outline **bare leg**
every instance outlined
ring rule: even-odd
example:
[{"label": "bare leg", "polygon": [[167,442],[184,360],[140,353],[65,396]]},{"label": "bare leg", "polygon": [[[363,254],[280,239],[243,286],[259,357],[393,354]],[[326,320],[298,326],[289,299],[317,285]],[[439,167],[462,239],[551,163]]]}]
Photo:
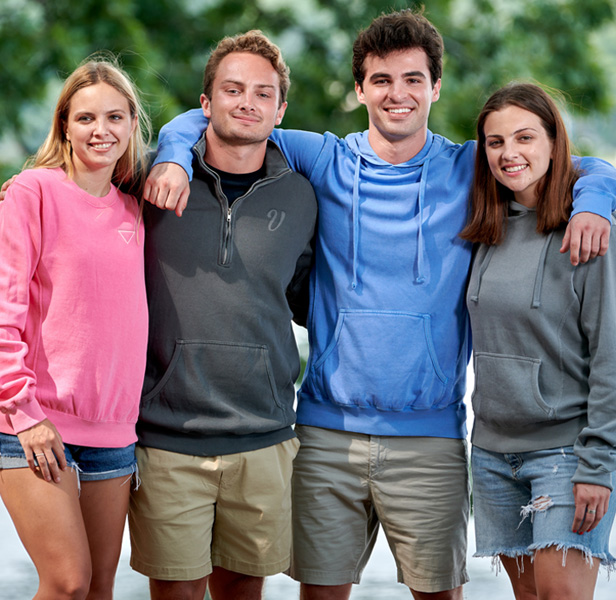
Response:
[{"label": "bare leg", "polygon": [[449,590],[438,592],[431,593],[421,592],[416,591],[411,589],[411,594],[415,600],[463,600],[462,586]]},{"label": "bare leg", "polygon": [[0,493],[25,548],[33,561],[39,576],[39,587],[35,600],[85,600],[90,585],[91,567],[89,548],[78,498],[77,478],[74,472],[64,472],[60,483],[47,482],[27,468],[0,470]]},{"label": "bare leg", "polygon": [[121,550],[121,546],[128,506],[130,490],[130,483],[129,476],[123,476],[117,478],[99,481],[88,481],[82,482],[80,503],[90,550],[92,565],[92,578],[87,600],[112,600],[114,581]]},{"label": "bare leg", "polygon": [[220,567],[215,566],[209,580],[209,590],[213,600],[261,600],[264,582],[264,577],[255,577],[241,574],[224,569]]},{"label": "bare leg", "polygon": [[150,592],[151,600],[203,600],[206,592],[209,575],[201,579],[190,581],[170,581],[150,579]]},{"label": "bare leg", "polygon": [[539,600],[592,600],[597,578],[599,566],[599,560],[595,559],[592,567],[587,563],[582,551],[570,549],[566,555],[566,566],[563,566],[563,550],[557,551],[555,547],[550,547],[536,552],[534,563],[535,581]]},{"label": "bare leg", "polygon": [[326,586],[305,584],[301,584],[300,591],[300,600],[348,600],[350,596],[352,585],[351,583],[347,584],[332,586]]},{"label": "bare leg", "polygon": [[537,600],[537,592],[535,584],[535,578],[534,565],[529,556],[522,556],[518,558],[508,557],[501,555],[499,557],[510,579],[516,600]]}]

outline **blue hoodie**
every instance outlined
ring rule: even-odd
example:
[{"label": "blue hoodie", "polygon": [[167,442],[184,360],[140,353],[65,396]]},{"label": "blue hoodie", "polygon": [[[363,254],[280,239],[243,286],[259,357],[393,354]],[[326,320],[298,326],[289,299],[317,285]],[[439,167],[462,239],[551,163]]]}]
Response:
[{"label": "blue hoodie", "polygon": [[[311,352],[298,400],[297,423],[373,435],[425,436],[460,438],[466,437],[464,396],[466,368],[470,354],[470,330],[464,298],[472,247],[457,236],[467,220],[468,195],[473,175],[474,141],[460,146],[429,132],[423,149],[409,161],[395,166],[379,158],[368,143],[368,131],[339,138],[330,133],[323,134],[275,129],[271,137],[280,146],[291,165],[312,183],[320,206],[308,325]],[[614,202],[616,172],[607,162],[582,158],[581,166],[595,173],[580,178],[576,186],[574,212],[591,211],[609,218]],[[157,161],[179,163],[190,174],[190,149],[207,123],[197,109],[179,117],[161,131]]]}]

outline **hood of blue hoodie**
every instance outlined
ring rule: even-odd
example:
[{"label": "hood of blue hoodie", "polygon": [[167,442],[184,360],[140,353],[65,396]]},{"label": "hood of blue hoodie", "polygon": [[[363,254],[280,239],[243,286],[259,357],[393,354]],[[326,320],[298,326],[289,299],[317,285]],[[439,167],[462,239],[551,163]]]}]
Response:
[{"label": "hood of blue hoodie", "polygon": [[424,267],[426,259],[425,255],[423,210],[425,203],[425,192],[431,158],[438,155],[442,147],[443,137],[436,137],[428,130],[427,138],[422,150],[408,161],[393,165],[379,157],[373,149],[368,140],[368,131],[348,135],[345,139],[350,150],[356,157],[356,161],[353,186],[353,264],[351,285],[354,290],[357,286],[357,247],[360,227],[358,206],[359,202],[359,187],[361,179],[362,163],[385,168],[394,168],[411,172],[421,167],[419,192],[417,201],[419,217],[417,234],[416,275],[415,282],[421,284],[425,282]]},{"label": "hood of blue hoodie", "polygon": [[[380,158],[375,152],[369,142],[368,137],[368,130],[362,132],[354,133],[347,135],[344,140],[352,153],[363,158],[365,162],[375,165],[388,166],[389,168],[392,164]],[[435,135],[428,129],[426,142],[419,153],[406,162],[397,164],[392,166],[402,168],[409,167],[413,168],[424,165],[425,161],[437,156],[443,147],[443,143],[447,141],[441,136]]]}]

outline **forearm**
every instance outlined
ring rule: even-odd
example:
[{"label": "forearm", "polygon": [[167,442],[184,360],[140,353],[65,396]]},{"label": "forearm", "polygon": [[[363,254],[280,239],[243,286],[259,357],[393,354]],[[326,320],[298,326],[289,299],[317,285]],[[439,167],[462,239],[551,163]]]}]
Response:
[{"label": "forearm", "polygon": [[192,148],[199,139],[209,123],[200,109],[192,109],[178,116],[162,127],[159,134],[157,155],[152,166],[165,162],[171,162],[179,165],[187,172],[190,181],[192,177]]},{"label": "forearm", "polygon": [[616,169],[609,163],[598,158],[590,157],[578,158],[574,156],[574,160],[582,172],[574,187],[573,194],[573,204],[572,217],[581,212],[590,212],[599,215],[611,221],[611,214],[616,208]]}]

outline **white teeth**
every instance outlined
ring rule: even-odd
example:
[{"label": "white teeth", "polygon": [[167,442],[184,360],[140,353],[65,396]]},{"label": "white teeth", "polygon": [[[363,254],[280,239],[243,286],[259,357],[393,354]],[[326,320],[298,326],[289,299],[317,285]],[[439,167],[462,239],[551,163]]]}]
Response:
[{"label": "white teeth", "polygon": [[506,172],[511,173],[520,171],[528,167],[526,166],[528,165],[522,165],[518,166],[510,167],[505,167],[502,169]]},{"label": "white teeth", "polygon": [[400,108],[398,109],[389,109],[387,110],[391,113],[398,114],[407,113],[411,112],[411,110],[407,108]]},{"label": "white teeth", "polygon": [[92,148],[93,147],[97,149],[106,149],[110,147],[111,147],[112,144],[110,143],[104,143],[100,144],[92,144]]}]

